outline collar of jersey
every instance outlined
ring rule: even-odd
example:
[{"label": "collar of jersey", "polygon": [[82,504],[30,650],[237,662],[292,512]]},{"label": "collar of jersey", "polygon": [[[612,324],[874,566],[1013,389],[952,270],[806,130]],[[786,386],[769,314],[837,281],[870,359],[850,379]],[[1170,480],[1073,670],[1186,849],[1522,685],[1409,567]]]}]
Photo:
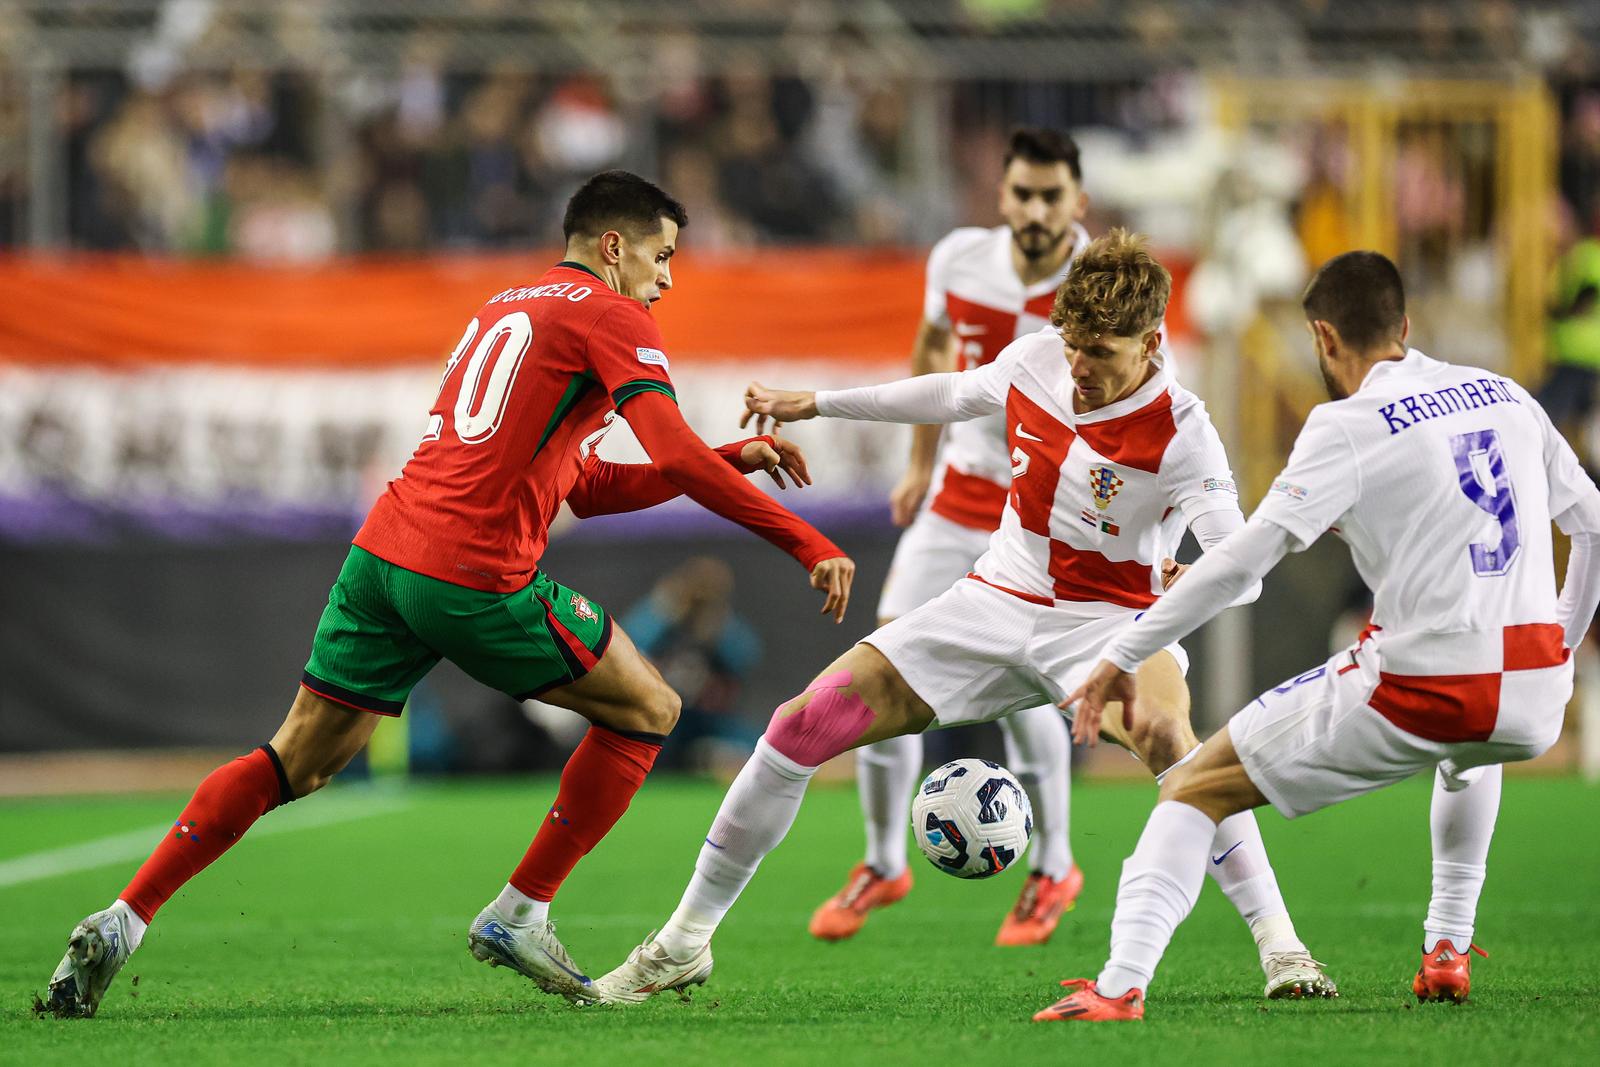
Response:
[{"label": "collar of jersey", "polygon": [[1400,360],[1384,360],[1373,365],[1359,387],[1358,391],[1393,374],[1413,373],[1421,369],[1428,357],[1417,349],[1408,347],[1405,356]]},{"label": "collar of jersey", "polygon": [[1072,387],[1070,373],[1067,377],[1068,410],[1073,412],[1075,423],[1093,423],[1107,421],[1125,416],[1147,405],[1168,388],[1171,380],[1164,362],[1156,362],[1157,372],[1132,394],[1094,411],[1077,413],[1072,405],[1075,391]]},{"label": "collar of jersey", "polygon": [[585,265],[575,261],[564,260],[557,263],[556,268],[564,268],[577,270],[590,275],[601,281],[604,285],[604,279],[599,276],[595,271]]}]

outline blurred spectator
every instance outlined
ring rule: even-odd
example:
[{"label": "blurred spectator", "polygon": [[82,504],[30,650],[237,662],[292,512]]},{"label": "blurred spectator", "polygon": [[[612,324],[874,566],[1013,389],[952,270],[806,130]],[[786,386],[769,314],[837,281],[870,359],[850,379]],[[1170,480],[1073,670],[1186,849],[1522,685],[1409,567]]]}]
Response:
[{"label": "blurred spectator", "polygon": [[1592,234],[1576,235],[1556,266],[1548,345],[1551,373],[1537,397],[1557,427],[1567,431],[1570,440],[1581,440],[1574,424],[1588,417],[1594,409],[1596,381],[1600,374],[1600,239]]},{"label": "blurred spectator", "polygon": [[557,87],[544,103],[534,120],[533,132],[543,159],[570,177],[581,178],[615,164],[621,157],[626,143],[627,131],[621,118],[616,114],[605,90],[595,78],[585,76],[570,79]]},{"label": "blurred spectator", "polygon": [[143,91],[135,91],[123,100],[120,109],[91,140],[89,156],[91,171],[102,187],[99,199],[107,205],[107,211],[123,220],[133,244],[147,251],[164,251],[174,246],[196,218],[197,196],[189,184],[192,174],[187,164],[184,140],[160,98]]},{"label": "blurred spectator", "polygon": [[245,259],[291,263],[315,262],[330,257],[337,249],[337,231],[330,209],[317,188],[315,180],[305,169],[274,158],[243,156],[230,160],[228,174],[229,225],[228,247]]},{"label": "blurred spectator", "polygon": [[1461,178],[1451,167],[1452,156],[1443,124],[1402,130],[1394,167],[1395,216],[1401,247],[1402,261],[1410,265],[1409,283],[1420,289],[1446,276],[1450,254],[1460,242],[1466,227],[1467,197]]},{"label": "blurred spectator", "polygon": [[1296,226],[1308,263],[1318,265],[1353,247],[1349,222],[1350,210],[1345,191],[1349,154],[1347,142],[1338,130],[1324,126],[1314,131],[1308,151],[1308,175],[1306,184],[1301,193],[1296,213]]},{"label": "blurred spectator", "polygon": [[732,606],[733,572],[723,561],[696,556],[662,577],[649,596],[628,611],[621,626],[684,701],[680,719],[663,750],[663,762],[673,767],[703,771],[736,769],[753,749],[762,728],[739,715],[737,701],[742,680],[756,666],[762,655],[761,641],[751,627],[734,613]]},{"label": "blurred spectator", "polygon": [[815,110],[802,144],[807,156],[814,161],[844,202],[852,205],[848,240],[867,244],[893,242],[904,232],[907,219],[902,199],[906,160],[903,151],[906,104],[903,90],[889,82],[865,83],[853,76],[843,63],[834,63],[818,86]]},{"label": "blurred spectator", "polygon": [[4,57],[0,54],[0,248],[17,242],[20,235],[19,221],[25,204],[27,183],[26,162],[26,144],[27,130],[22,81],[6,64]]},{"label": "blurred spectator", "polygon": [[1576,218],[1580,232],[1591,233],[1600,232],[1600,90],[1590,90],[1579,94],[1573,99],[1563,133],[1560,172],[1561,191]]}]

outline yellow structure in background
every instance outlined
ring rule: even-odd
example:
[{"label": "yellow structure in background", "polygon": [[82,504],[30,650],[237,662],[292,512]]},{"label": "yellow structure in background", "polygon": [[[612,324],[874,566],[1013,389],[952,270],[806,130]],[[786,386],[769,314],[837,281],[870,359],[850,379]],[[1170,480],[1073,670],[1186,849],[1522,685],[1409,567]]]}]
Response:
[{"label": "yellow structure in background", "polygon": [[[1323,201],[1302,208],[1321,212],[1304,238],[1309,256],[1319,260],[1339,247],[1377,249],[1395,258],[1411,289],[1422,292],[1435,320],[1472,324],[1480,317],[1500,335],[1487,340],[1504,357],[1500,367],[1531,388],[1538,386],[1544,364],[1546,284],[1553,255],[1550,213],[1556,188],[1557,128],[1555,104],[1541,81],[1372,79],[1253,80],[1224,77],[1212,81],[1218,121],[1236,133],[1263,132],[1278,141],[1323,139],[1343,161],[1336,180],[1307,192]],[[1247,500],[1260,500],[1308,410],[1324,394],[1309,359],[1289,346],[1307,347],[1304,335],[1292,336],[1266,307],[1240,337],[1238,458]],[[1474,254],[1492,266],[1498,301],[1490,307],[1451,292],[1458,257]]]},{"label": "yellow structure in background", "polygon": [[409,768],[409,718],[403,714],[398,717],[382,717],[368,744],[367,751],[369,770],[373,778],[407,775]]}]

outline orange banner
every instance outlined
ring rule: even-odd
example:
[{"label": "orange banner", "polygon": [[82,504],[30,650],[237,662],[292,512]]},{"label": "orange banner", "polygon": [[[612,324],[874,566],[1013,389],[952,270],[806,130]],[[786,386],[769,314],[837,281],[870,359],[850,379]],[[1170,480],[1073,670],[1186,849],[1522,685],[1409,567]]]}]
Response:
[{"label": "orange banner", "polygon": [[[269,367],[370,368],[443,359],[470,317],[488,297],[508,287],[531,284],[560,254],[546,249],[522,254],[439,255],[408,260],[344,259],[317,266],[276,267],[204,260],[166,260],[114,255],[0,256],[0,361],[35,365],[134,366],[152,364],[225,363]],[[790,357],[879,364],[905,361],[922,311],[924,257],[921,252],[832,249],[772,249],[733,254],[683,255],[674,260],[675,289],[654,307],[671,353],[690,362]],[[1180,296],[1188,265],[1172,261],[1176,294],[1166,322],[1181,339],[1185,331]]]},{"label": "orange banner", "polygon": [[[32,364],[134,365],[208,362],[268,366],[370,367],[442,359],[483,300],[508,287],[531,284],[560,254],[539,250],[523,255],[461,255],[397,261],[347,259],[316,267],[284,268],[211,261],[169,261],[127,256],[0,257],[0,360]],[[727,256],[681,256],[673,262],[676,286],[654,309],[673,355],[713,360],[764,357],[802,357],[870,362],[901,361],[907,357],[922,307],[923,257],[915,252],[872,253],[843,250],[774,250]]]}]

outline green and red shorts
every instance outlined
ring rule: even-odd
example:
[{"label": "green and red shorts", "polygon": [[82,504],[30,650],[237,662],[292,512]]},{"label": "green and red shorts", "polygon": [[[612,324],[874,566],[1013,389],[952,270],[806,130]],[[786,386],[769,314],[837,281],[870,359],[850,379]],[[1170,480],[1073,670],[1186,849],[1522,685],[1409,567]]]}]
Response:
[{"label": "green and red shorts", "polygon": [[322,613],[301,684],[311,692],[357,709],[390,716],[399,715],[412,688],[442,658],[448,658],[477,680],[517,699],[528,699],[582,678],[603,657],[612,635],[612,620],[600,606],[538,571],[528,586],[507,595],[457,586],[397,566],[353,545]]}]

